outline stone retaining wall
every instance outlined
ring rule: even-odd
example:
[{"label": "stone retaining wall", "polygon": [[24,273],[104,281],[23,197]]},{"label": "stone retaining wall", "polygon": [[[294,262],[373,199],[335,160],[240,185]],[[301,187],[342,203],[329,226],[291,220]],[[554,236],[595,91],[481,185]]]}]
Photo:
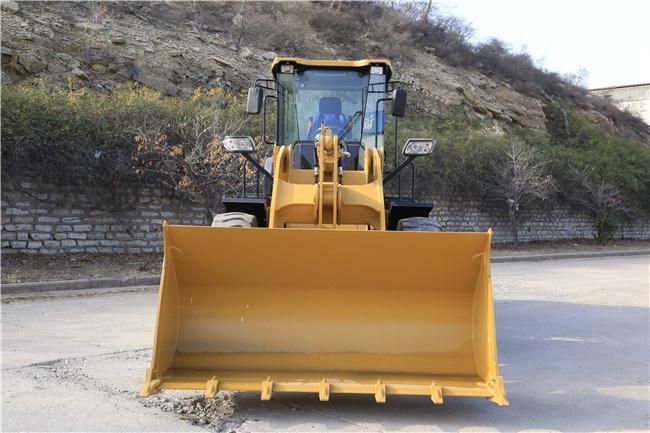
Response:
[{"label": "stone retaining wall", "polygon": [[[548,204],[541,209],[537,208],[533,209],[522,208],[519,217],[519,241],[582,239],[594,239],[595,231],[591,217],[566,205]],[[507,211],[497,205],[487,206],[479,200],[440,198],[434,200],[433,216],[437,218],[445,231],[480,231],[485,230],[489,227],[493,228],[495,242],[513,242]],[[627,222],[620,226],[614,236],[615,238],[636,239],[650,240],[650,215],[631,222]]]},{"label": "stone retaining wall", "polygon": [[71,186],[61,187],[41,182],[24,180],[15,182],[3,181],[2,186],[2,226],[1,235],[2,253],[17,252],[51,254],[63,252],[114,253],[141,253],[162,251],[162,222],[202,225],[208,223],[205,209],[169,194],[158,188],[126,188],[117,190],[112,198],[101,195],[95,189]]},{"label": "stone retaining wall", "polygon": [[[92,188],[71,186],[61,187],[33,180],[2,182],[2,253],[19,252],[49,254],[64,252],[119,253],[162,252],[162,223],[164,219],[170,223],[208,225],[205,209],[157,188],[146,187],[118,189],[112,198],[105,198]],[[487,206],[479,200],[435,198],[433,214],[446,231],[484,231],[492,227],[495,242],[512,242],[507,213],[495,206]],[[566,206],[550,205],[543,209],[521,209],[519,237],[521,241],[572,239],[593,239],[594,231],[589,217]],[[639,239],[650,239],[650,216],[621,226],[616,234],[616,238]]]}]

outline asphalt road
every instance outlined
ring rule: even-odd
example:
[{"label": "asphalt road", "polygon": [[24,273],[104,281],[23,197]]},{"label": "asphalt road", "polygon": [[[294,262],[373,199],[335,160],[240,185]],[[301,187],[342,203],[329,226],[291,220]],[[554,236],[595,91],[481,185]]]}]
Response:
[{"label": "asphalt road", "polygon": [[2,426],[4,431],[190,431],[194,430],[233,431],[609,431],[650,430],[650,257],[634,257],[493,264],[500,363],[511,405],[503,409],[482,399],[446,397],[444,405],[434,406],[426,397],[390,397],[386,405],[377,405],[371,396],[336,395],[328,402],[319,402],[315,395],[275,394],[270,402],[262,402],[256,393],[220,393],[217,400],[206,401],[196,392],[164,392],[144,400],[136,397],[150,356],[156,296],[152,289],[108,292],[78,291],[20,297],[2,297]]}]

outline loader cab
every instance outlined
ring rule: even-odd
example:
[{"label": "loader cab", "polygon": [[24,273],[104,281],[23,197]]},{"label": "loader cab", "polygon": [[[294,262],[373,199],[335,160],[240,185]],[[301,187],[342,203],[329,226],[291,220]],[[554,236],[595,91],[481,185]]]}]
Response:
[{"label": "loader cab", "polygon": [[[400,156],[398,149],[398,121],[406,113],[406,91],[400,82],[391,80],[391,66],[387,60],[371,59],[352,61],[315,60],[295,58],[276,58],[272,65],[273,79],[256,79],[248,94],[247,113],[262,114],[262,141],[273,146],[273,154],[262,164],[254,159],[255,144],[250,137],[225,137],[226,151],[240,153],[245,159],[242,171],[242,192],[240,197],[222,199],[227,211],[252,213],[267,227],[375,230],[395,229],[394,219],[429,214],[431,203],[418,203],[415,199],[415,167],[412,162],[415,157],[430,153],[435,142],[429,139],[409,139]],[[394,155],[385,155],[385,106],[388,100],[394,136],[389,137],[394,149]],[[247,190],[246,166],[255,168],[257,180],[254,195]],[[401,175],[403,169],[411,170],[411,195],[403,194]],[[275,121],[273,133],[269,135],[268,126],[271,119]],[[407,148],[419,148],[419,152],[406,152]],[[268,108],[275,112],[275,116],[270,115]],[[423,146],[423,140],[432,145]]]},{"label": "loader cab", "polygon": [[384,147],[384,98],[387,88],[387,81],[390,75],[390,67],[386,64],[367,64],[360,67],[345,66],[331,67],[321,65],[315,66],[293,63],[289,61],[278,61],[273,68],[277,91],[277,144],[293,146],[293,168],[310,169],[316,165],[314,144],[320,137],[322,126],[332,129],[332,134],[342,136],[349,154],[342,158],[341,165],[344,170],[358,170],[363,164],[362,149]]}]

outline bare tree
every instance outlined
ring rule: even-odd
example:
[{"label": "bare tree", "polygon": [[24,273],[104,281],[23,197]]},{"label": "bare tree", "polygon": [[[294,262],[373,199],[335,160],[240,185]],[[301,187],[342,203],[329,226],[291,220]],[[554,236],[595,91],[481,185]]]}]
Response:
[{"label": "bare tree", "polygon": [[610,239],[617,225],[617,219],[622,216],[630,213],[630,209],[625,204],[622,191],[616,186],[605,181],[603,177],[599,176],[594,173],[594,168],[590,166],[578,167],[573,166],[570,170],[575,184],[574,188],[567,194],[569,198],[583,208],[592,216],[594,225],[596,240],[600,243],[604,243]]},{"label": "bare tree", "polygon": [[168,187],[205,206],[210,219],[212,211],[218,207],[223,194],[238,192],[241,181],[240,167],[241,163],[239,156],[226,153],[221,146],[223,137],[235,133],[241,129],[247,119],[244,115],[231,117],[217,108],[212,112],[198,114],[194,116],[176,119],[171,122],[163,122],[155,118],[147,118],[140,129],[132,136],[136,149],[135,159],[142,174],[152,174]]},{"label": "bare tree", "polygon": [[428,0],[428,1],[422,15],[422,18],[421,18],[423,22],[428,23],[429,21],[431,11],[433,2],[433,0]]},{"label": "bare tree", "polygon": [[193,18],[193,25],[196,31],[200,31],[203,29],[204,19],[202,2],[195,0],[189,2],[191,11]]},{"label": "bare tree", "polygon": [[432,5],[432,0],[423,1],[416,0],[414,1],[409,1],[397,2],[397,9],[401,11],[407,17],[414,22],[422,22],[427,23],[429,22]]},{"label": "bare tree", "polygon": [[106,3],[99,1],[91,1],[86,3],[88,10],[88,14],[83,26],[82,42],[85,50],[85,55],[88,56],[88,50],[95,44],[97,44],[97,31],[102,28],[105,21],[109,18],[110,14],[109,8],[108,8]]},{"label": "bare tree", "polygon": [[241,47],[242,41],[246,32],[246,0],[242,2],[241,12],[239,15],[241,16],[240,21],[239,31],[236,45],[238,49]]},{"label": "bare tree", "polygon": [[577,72],[563,75],[562,77],[565,81],[574,86],[579,87],[585,88],[587,84],[587,81],[589,77],[589,71],[584,67],[580,67]]},{"label": "bare tree", "polygon": [[518,140],[512,140],[507,147],[490,162],[490,174],[489,179],[485,184],[486,191],[492,198],[505,203],[508,213],[513,239],[516,246],[519,242],[518,231],[518,220],[520,207],[536,199],[544,200],[550,196],[554,189],[554,183],[551,175],[546,174],[547,161],[541,158],[535,149]]}]

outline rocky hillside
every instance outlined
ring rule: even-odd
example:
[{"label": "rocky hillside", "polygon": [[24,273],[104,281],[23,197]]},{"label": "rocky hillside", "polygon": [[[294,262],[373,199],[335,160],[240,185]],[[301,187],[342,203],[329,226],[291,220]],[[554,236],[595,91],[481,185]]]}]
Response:
[{"label": "rocky hillside", "polygon": [[[438,48],[427,45],[427,39],[417,27],[409,27],[408,20],[402,13],[374,3],[337,4],[333,3],[234,3],[169,2],[153,3],[122,2],[116,3],[92,2],[9,2],[2,2],[2,82],[98,88],[109,91],[124,81],[136,81],[168,95],[189,97],[197,87],[222,87],[237,90],[247,87],[254,77],[267,75],[270,62],[276,55],[298,55],[321,58],[386,56],[392,59],[399,79],[407,83],[411,92],[411,104],[419,111],[437,115],[452,107],[462,107],[471,116],[494,119],[501,123],[541,130],[546,128],[545,105],[558,97],[541,90],[522,92],[519,87],[486,69],[483,64],[455,66],[449,54],[438,56]],[[569,84],[559,83],[568,89],[559,98],[569,104],[576,104],[595,122],[602,123],[642,143],[648,143],[648,128],[579,89],[571,89]],[[580,96],[577,104],[572,91]]]}]

